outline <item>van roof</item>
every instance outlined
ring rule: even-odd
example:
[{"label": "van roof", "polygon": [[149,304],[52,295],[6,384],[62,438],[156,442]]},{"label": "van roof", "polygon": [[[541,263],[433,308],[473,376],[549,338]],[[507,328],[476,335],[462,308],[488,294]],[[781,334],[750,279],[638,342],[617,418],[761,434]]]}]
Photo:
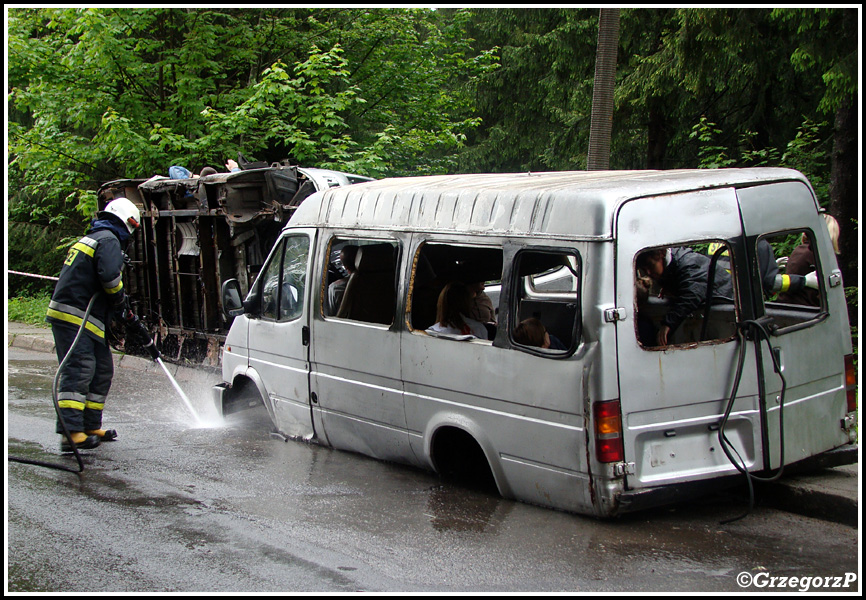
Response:
[{"label": "van roof", "polygon": [[803,175],[794,170],[773,168],[648,171],[588,171],[492,174],[469,174],[385,179],[332,189],[309,196],[292,217],[287,227],[319,226],[372,230],[436,231],[489,235],[528,234],[535,236],[578,238],[609,238],[612,234],[613,217],[619,205],[632,198],[723,187],[745,187],[760,183],[795,180],[806,181]]}]

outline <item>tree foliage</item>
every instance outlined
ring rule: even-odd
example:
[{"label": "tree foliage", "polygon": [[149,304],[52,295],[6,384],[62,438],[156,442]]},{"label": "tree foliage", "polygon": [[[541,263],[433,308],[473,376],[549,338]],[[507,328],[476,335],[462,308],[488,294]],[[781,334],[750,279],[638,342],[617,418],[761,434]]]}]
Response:
[{"label": "tree foliage", "polygon": [[286,158],[312,166],[335,166],[375,176],[411,171],[415,173],[444,172],[454,162],[447,157],[462,145],[468,130],[478,125],[468,90],[474,77],[495,63],[492,51],[470,56],[459,11],[446,20],[436,11],[414,9],[179,9],[177,8],[11,9],[9,12],[10,166],[22,184],[22,194],[64,214],[81,199],[79,189],[92,190],[101,179],[146,177],[166,172],[169,165],[182,164],[195,171],[206,165],[221,165],[239,152],[270,162]]},{"label": "tree foliage", "polygon": [[[376,177],[442,173],[582,169],[586,163],[598,23],[598,9],[552,8],[423,9],[419,8],[12,8],[8,10],[8,136],[9,218],[60,235],[76,235],[95,206],[95,191],[102,181],[165,174],[172,163],[197,171],[206,165],[219,167],[238,153],[270,162],[287,159],[310,166],[329,167]],[[611,168],[786,165],[804,171],[843,224],[849,256],[856,256],[857,196],[849,177],[858,171],[856,101],[858,74],[858,10],[830,8],[636,8],[622,10],[611,159]],[[856,278],[856,263],[846,265],[846,281]]]}]

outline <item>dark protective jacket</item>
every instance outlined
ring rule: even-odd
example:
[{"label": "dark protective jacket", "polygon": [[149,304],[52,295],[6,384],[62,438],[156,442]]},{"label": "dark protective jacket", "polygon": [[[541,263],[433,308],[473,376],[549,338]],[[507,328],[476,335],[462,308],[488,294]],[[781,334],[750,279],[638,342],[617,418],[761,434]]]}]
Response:
[{"label": "dark protective jacket", "polygon": [[68,253],[52,296],[47,313],[46,320],[52,323],[67,323],[79,328],[92,295],[97,296],[85,326],[87,334],[100,341],[106,342],[106,329],[112,314],[125,303],[125,294],[122,281],[122,270],[124,266],[123,250],[129,238],[126,226],[113,218],[108,218],[94,221],[88,233],[72,246]]},{"label": "dark protective jacket", "polygon": [[[788,260],[786,267],[786,274],[790,276],[798,275],[803,276],[817,269],[815,256],[811,246],[811,242],[808,238],[794,249]],[[803,287],[799,289],[794,288],[781,293],[778,298],[779,302],[820,307],[821,303],[818,290]]]},{"label": "dark protective jacket", "polygon": [[[671,298],[671,305],[663,320],[664,324],[674,330],[694,311],[706,301],[710,258],[686,247],[676,247],[671,250],[670,262],[666,264],[664,271],[659,281],[664,295]],[[733,301],[733,286],[729,272],[719,263],[715,269],[713,290],[713,298]]]}]

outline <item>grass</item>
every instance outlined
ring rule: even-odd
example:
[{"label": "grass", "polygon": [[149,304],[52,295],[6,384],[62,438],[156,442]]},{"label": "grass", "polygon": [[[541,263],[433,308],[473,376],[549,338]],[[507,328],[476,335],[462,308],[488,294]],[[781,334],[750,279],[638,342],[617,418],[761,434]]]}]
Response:
[{"label": "grass", "polygon": [[10,321],[21,322],[33,325],[49,327],[45,320],[45,317],[50,297],[47,293],[42,295],[30,297],[21,297],[8,299],[8,318]]}]

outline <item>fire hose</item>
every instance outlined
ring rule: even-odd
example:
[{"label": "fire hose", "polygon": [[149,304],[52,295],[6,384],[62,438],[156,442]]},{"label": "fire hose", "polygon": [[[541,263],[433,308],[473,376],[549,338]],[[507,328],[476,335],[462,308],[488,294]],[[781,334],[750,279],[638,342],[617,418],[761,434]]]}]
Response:
[{"label": "fire hose", "polygon": [[[54,378],[52,388],[52,399],[56,414],[64,435],[74,454],[79,467],[78,471],[66,465],[13,456],[7,457],[10,461],[47,467],[77,473],[84,472],[84,465],[81,456],[61,415],[57,390],[60,374],[80,339],[99,291],[90,298],[77,333],[69,349],[60,363]],[[153,340],[142,323],[137,317],[125,319],[127,331],[135,333],[147,340],[144,347],[155,361],[159,362],[163,367],[159,352],[156,347]],[[176,382],[172,379],[173,384],[177,387]],[[126,314],[131,314],[128,310]]]}]

